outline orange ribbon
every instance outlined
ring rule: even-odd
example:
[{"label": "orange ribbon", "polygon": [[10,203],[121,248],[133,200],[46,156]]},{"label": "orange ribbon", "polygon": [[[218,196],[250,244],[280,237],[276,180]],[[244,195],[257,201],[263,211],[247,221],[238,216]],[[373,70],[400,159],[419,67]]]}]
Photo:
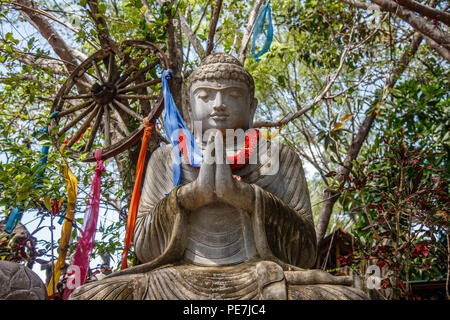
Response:
[{"label": "orange ribbon", "polygon": [[128,215],[125,237],[124,244],[124,249],[122,255],[121,266],[121,270],[128,268],[127,259],[129,250],[131,246],[139,203],[140,202],[141,186],[142,177],[145,161],[147,149],[147,141],[151,136],[151,132],[154,126],[154,123],[149,122],[147,118],[144,118],[144,122],[145,128],[136,170],[136,174],[134,187]]}]

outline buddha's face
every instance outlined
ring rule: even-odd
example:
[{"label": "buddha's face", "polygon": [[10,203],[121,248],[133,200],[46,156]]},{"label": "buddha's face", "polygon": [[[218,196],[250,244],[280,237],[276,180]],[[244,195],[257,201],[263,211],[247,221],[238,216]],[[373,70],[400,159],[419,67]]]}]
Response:
[{"label": "buddha's face", "polygon": [[193,83],[190,89],[190,102],[192,110],[192,120],[201,122],[203,132],[209,129],[218,129],[222,131],[226,129],[241,129],[246,130],[251,127],[258,100],[250,96],[247,84],[239,81],[231,80],[215,80],[213,81],[197,81]]}]

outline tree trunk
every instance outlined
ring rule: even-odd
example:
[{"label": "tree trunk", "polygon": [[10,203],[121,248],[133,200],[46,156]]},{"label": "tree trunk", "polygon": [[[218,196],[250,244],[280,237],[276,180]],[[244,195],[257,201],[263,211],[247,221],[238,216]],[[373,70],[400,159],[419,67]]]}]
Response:
[{"label": "tree trunk", "polygon": [[[336,177],[337,184],[340,184],[344,182],[345,178],[350,172],[352,166],[352,162],[356,159],[363,144],[366,139],[369,132],[376,117],[376,110],[372,110],[369,114],[367,114],[357,133],[353,139],[343,164]],[[325,235],[333,209],[334,205],[340,197],[340,192],[325,190],[323,197],[323,202],[319,216],[318,222],[316,228],[316,234],[318,246],[320,245]],[[422,36],[417,33],[412,38],[410,49],[405,51],[399,61],[398,67],[393,70],[389,78],[386,79],[385,90],[388,91],[393,88],[396,82],[404,71],[417,51],[423,38]],[[384,103],[383,102],[384,97],[378,104]]]}]

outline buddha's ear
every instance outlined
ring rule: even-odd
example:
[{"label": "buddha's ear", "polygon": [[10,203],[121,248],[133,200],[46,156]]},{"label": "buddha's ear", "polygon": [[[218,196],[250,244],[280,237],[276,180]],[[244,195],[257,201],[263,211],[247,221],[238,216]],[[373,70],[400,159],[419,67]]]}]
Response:
[{"label": "buddha's ear", "polygon": [[252,98],[252,100],[250,104],[250,115],[249,126],[250,128],[254,125],[253,124],[254,117],[258,103],[258,99],[256,98]]}]

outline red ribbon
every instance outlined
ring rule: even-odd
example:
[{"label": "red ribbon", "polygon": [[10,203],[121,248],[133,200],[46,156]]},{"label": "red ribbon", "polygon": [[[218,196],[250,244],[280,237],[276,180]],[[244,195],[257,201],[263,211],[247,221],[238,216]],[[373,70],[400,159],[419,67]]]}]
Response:
[{"label": "red ribbon", "polygon": [[[250,157],[252,156],[257,147],[258,142],[260,137],[260,132],[256,129],[251,129],[246,135],[244,144],[240,151],[234,156],[227,157],[227,160],[230,165],[231,170],[239,169],[249,162]],[[187,152],[186,139],[183,133],[181,131],[179,139],[179,146],[180,150],[184,157],[187,163],[189,163]],[[200,170],[200,168],[198,167],[195,169]]]},{"label": "red ribbon", "polygon": [[[85,283],[87,274],[89,269],[89,262],[94,245],[95,235],[97,227],[98,215],[100,201],[101,181],[101,175],[105,170],[103,163],[101,159],[102,149],[98,149],[94,154],[97,161],[97,165],[95,169],[95,173],[90,192],[86,212],[84,218],[84,225],[77,243],[76,250],[73,259],[73,265],[78,266],[80,270],[80,284],[82,285]],[[73,289],[66,288],[64,291],[63,300],[68,299],[73,290]]]}]

